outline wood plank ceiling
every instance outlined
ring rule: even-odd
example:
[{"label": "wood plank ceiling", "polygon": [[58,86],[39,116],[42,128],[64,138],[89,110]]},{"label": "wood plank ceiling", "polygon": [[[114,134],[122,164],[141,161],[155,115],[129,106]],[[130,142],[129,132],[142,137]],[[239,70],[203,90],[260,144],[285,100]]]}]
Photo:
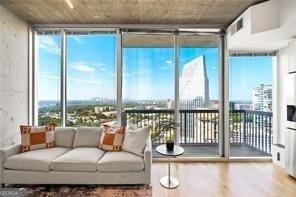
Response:
[{"label": "wood plank ceiling", "polygon": [[179,24],[184,25],[188,24],[209,26],[224,27],[234,20],[236,17],[251,5],[257,3],[262,2],[262,0],[70,0],[74,6],[73,11],[68,5],[65,0],[0,0],[1,4],[16,15],[30,23],[37,24]]}]

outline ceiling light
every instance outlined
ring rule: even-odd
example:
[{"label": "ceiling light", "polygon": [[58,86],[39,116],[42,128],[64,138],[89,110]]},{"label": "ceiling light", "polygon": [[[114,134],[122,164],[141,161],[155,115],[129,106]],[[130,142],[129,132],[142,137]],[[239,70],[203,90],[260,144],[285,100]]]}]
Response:
[{"label": "ceiling light", "polygon": [[179,31],[183,31],[187,32],[185,31],[192,32],[207,32],[216,33],[221,31],[221,29],[217,28],[180,28]]},{"label": "ceiling light", "polygon": [[74,9],[74,7],[71,1],[72,0],[65,0],[68,5],[71,9]]}]

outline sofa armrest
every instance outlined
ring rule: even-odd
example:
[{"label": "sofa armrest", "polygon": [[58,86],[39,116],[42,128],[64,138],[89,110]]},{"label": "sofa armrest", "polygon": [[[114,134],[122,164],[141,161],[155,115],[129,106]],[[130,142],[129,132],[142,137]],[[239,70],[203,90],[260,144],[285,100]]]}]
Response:
[{"label": "sofa armrest", "polygon": [[148,181],[148,184],[152,183],[151,182],[151,174],[152,158],[152,147],[151,138],[149,137],[147,141],[146,146],[144,150],[144,155],[145,169],[145,173],[147,177],[146,177]]},{"label": "sofa armrest", "polygon": [[8,158],[9,157],[19,153],[20,151],[21,146],[20,144],[17,144],[13,145],[6,147],[0,149],[0,160],[2,161]]},{"label": "sofa armrest", "polygon": [[4,162],[7,158],[16,154],[19,153],[21,145],[19,144],[15,145],[13,145],[3,148],[0,149],[0,183],[3,183],[3,176],[2,178],[3,170],[3,164]]}]

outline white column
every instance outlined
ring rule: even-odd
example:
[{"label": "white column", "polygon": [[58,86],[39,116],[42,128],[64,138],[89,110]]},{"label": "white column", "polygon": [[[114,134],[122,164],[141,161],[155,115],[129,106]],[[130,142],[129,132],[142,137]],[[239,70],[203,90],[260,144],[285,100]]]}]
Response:
[{"label": "white column", "polygon": [[116,66],[117,74],[116,80],[117,88],[117,102],[116,106],[117,114],[117,121],[118,125],[121,125],[122,120],[121,122],[122,102],[122,35],[120,29],[118,29],[117,32],[117,40],[116,38],[117,44],[117,52],[116,56],[117,68]]}]

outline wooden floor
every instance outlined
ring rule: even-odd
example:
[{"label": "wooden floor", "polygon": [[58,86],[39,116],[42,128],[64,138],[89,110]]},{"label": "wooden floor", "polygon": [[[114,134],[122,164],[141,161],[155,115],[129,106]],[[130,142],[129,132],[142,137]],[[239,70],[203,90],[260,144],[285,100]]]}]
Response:
[{"label": "wooden floor", "polygon": [[284,171],[270,162],[234,162],[230,163],[222,162],[199,162],[195,163],[176,163],[172,164],[172,174],[180,180],[180,185],[178,188],[170,190],[164,188],[160,185],[159,180],[162,176],[167,175],[167,163],[153,163],[152,168],[152,183],[153,197],[197,197],[218,196],[249,197],[296,197],[296,179],[293,178],[284,173]]}]

